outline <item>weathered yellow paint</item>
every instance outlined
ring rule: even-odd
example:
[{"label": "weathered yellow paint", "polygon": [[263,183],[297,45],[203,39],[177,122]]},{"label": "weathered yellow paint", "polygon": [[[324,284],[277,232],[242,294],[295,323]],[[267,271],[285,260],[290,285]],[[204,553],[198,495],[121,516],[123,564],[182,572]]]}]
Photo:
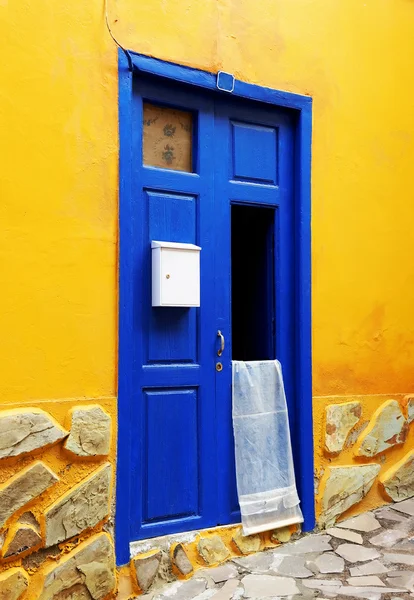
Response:
[{"label": "weathered yellow paint", "polygon": [[[414,50],[414,4],[405,0],[295,0],[204,0],[108,1],[108,18],[116,38],[130,49],[207,70],[225,69],[245,81],[314,97],[313,161],[312,172],[313,352],[316,469],[320,473],[330,460],[322,454],[323,414],[327,403],[359,398],[363,405],[363,419],[369,419],[381,401],[411,392],[414,351],[414,264],[411,246],[414,206],[410,199],[414,137],[412,58]],[[105,27],[104,0],[64,3],[42,0],[0,1],[2,55],[8,58],[0,63],[2,90],[0,117],[2,153],[2,185],[0,254],[2,263],[0,393],[2,407],[30,405],[48,410],[63,425],[67,410],[81,403],[99,402],[115,418],[117,362],[117,227],[118,165],[117,50]],[[36,514],[94,469],[94,461],[70,461],[59,445],[41,453],[42,460],[66,477],[32,507]],[[0,483],[30,461],[30,457],[1,462]],[[384,502],[376,485],[357,511]],[[387,464],[401,459],[405,449],[398,447],[387,452]],[[355,458],[348,448],[331,464],[347,464]],[[414,440],[412,428],[406,447]]]},{"label": "weathered yellow paint", "polygon": [[131,565],[126,565],[118,569],[117,576],[117,587],[118,591],[117,596],[117,600],[127,600],[136,596],[139,592],[138,586],[134,580],[133,569],[132,569]]},{"label": "weathered yellow paint", "polygon": [[[411,257],[411,225],[414,208],[408,197],[414,141],[412,61],[414,13],[413,3],[402,0],[329,2],[325,0],[261,0],[154,1],[108,0],[109,21],[119,42],[134,50],[213,71],[222,68],[247,81],[314,96],[313,193],[313,276],[314,383],[315,395],[337,395],[411,392],[414,328],[412,317],[414,265]],[[42,1],[3,2],[0,6],[3,28],[2,42],[9,59],[0,65],[2,88],[2,234],[1,241],[3,292],[0,310],[3,334],[1,399],[6,402],[30,399],[109,396],[115,395],[117,299],[117,62],[116,48],[105,27],[103,0],[58,5]]]}]

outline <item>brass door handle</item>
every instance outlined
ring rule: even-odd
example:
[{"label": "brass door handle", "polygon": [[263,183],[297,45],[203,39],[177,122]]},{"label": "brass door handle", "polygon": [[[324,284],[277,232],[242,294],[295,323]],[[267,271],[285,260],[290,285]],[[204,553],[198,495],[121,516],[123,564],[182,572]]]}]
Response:
[{"label": "brass door handle", "polygon": [[220,348],[217,352],[217,355],[220,356],[223,354],[225,347],[225,339],[221,331],[219,329],[216,336],[220,338]]}]

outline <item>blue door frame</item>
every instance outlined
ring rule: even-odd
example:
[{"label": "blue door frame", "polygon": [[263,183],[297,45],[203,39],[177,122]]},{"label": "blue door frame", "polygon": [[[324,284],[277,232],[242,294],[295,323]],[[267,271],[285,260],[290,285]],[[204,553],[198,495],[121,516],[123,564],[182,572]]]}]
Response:
[{"label": "blue door frame", "polygon": [[131,276],[134,271],[139,250],[133,235],[133,223],[136,218],[133,207],[134,155],[132,130],[133,120],[133,78],[141,73],[159,76],[160,81],[167,80],[189,84],[196,88],[214,91],[221,95],[227,94],[228,100],[233,96],[292,110],[296,113],[294,178],[295,196],[295,234],[296,244],[294,262],[295,282],[294,315],[296,324],[295,363],[295,400],[294,413],[295,427],[294,448],[297,484],[304,516],[304,530],[312,530],[315,524],[313,477],[313,442],[311,362],[311,220],[310,186],[311,154],[312,98],[269,89],[235,80],[232,92],[219,91],[217,85],[217,75],[120,50],[119,55],[119,117],[120,157],[119,224],[120,228],[119,353],[118,427],[117,490],[115,531],[117,564],[122,565],[129,561],[129,544],[131,540],[131,479],[138,474],[132,474],[132,436],[131,423],[133,419],[131,397],[136,393],[133,374],[136,367],[131,350],[134,333],[134,282]]}]

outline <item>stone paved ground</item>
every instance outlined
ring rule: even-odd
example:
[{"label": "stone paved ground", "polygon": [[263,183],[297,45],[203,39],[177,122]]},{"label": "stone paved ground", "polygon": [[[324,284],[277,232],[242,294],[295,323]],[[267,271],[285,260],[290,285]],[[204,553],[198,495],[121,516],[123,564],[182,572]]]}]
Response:
[{"label": "stone paved ground", "polygon": [[184,582],[176,582],[155,592],[141,597],[146,600],[239,600],[243,599],[256,600],[262,599],[275,600],[323,599],[334,598],[345,600],[352,598],[364,598],[370,600],[404,600],[414,598],[414,498],[344,521],[321,533],[308,535],[272,550],[236,559],[216,568],[198,571],[192,579]]}]

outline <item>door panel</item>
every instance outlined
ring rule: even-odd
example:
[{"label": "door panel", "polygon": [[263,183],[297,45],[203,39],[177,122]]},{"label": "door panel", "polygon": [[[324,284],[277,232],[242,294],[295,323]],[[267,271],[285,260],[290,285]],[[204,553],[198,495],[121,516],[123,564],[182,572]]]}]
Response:
[{"label": "door panel", "polygon": [[[196,311],[183,308],[166,308],[151,310],[148,337],[147,364],[160,363],[180,363],[184,362],[197,363],[197,339],[198,333]],[[146,191],[149,208],[149,240],[155,240],[190,243],[195,244],[197,240],[197,197],[183,194],[164,193],[153,191]]]},{"label": "door panel", "polygon": [[246,122],[230,121],[231,125],[231,140],[232,172],[231,170],[232,179],[244,181],[250,181],[268,184],[277,184],[277,148],[278,144],[277,135],[278,129],[273,127],[268,127]]},{"label": "door panel", "polygon": [[[273,303],[276,336],[274,340],[267,338],[270,353],[275,349],[274,357],[282,362],[289,398],[292,403],[292,354],[295,336],[293,318],[293,291],[294,275],[292,270],[294,246],[293,221],[293,121],[287,112],[270,110],[265,105],[259,106],[236,100],[229,102],[223,100],[215,104],[215,209],[217,238],[215,270],[216,282],[216,310],[218,322],[227,340],[226,354],[222,356],[223,370],[216,374],[217,440],[218,453],[222,457],[218,483],[221,523],[239,522],[240,516],[237,500],[231,404],[231,371],[232,349],[231,298],[231,205],[237,204],[267,207],[275,210],[273,240],[266,240],[274,257],[269,263],[274,268],[275,294],[267,298],[267,302]],[[244,277],[246,287],[252,284],[247,268]]]},{"label": "door panel", "polygon": [[[198,396],[197,388],[182,389],[150,390],[144,391],[144,407],[146,431],[144,464],[148,467],[145,474],[143,523],[149,523],[166,519],[196,516],[199,511],[199,500],[198,481],[199,475],[198,454],[199,450]],[[167,489],[169,493],[159,493]]]},{"label": "door panel", "polygon": [[[215,437],[214,373],[214,281],[214,226],[211,158],[214,121],[213,106],[208,97],[141,80],[136,82],[134,92],[134,128],[157,129],[146,137],[145,165],[142,158],[142,140],[135,148],[134,165],[136,186],[132,194],[136,199],[134,219],[131,225],[137,246],[134,279],[136,303],[134,324],[136,335],[133,349],[136,387],[134,394],[131,426],[134,432],[131,507],[131,538],[137,539],[208,526],[214,521],[216,490]],[[201,245],[201,308],[151,308],[151,240],[193,243]],[[192,173],[180,169],[188,169],[188,121],[181,117],[191,111]],[[155,107],[143,114],[143,105]],[[166,111],[159,110],[160,105],[168,107]],[[181,124],[186,137],[184,146]]]}]

